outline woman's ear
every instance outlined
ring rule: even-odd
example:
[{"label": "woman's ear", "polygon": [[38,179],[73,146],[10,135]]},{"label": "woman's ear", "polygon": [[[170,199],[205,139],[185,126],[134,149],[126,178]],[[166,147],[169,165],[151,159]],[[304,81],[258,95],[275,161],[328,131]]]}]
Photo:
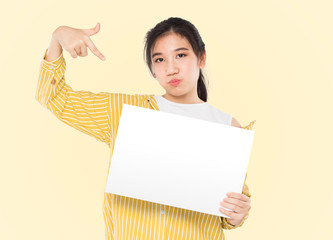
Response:
[{"label": "woman's ear", "polygon": [[200,68],[204,68],[206,59],[206,51],[203,51],[205,52],[201,55],[200,60],[199,68],[200,66]]}]

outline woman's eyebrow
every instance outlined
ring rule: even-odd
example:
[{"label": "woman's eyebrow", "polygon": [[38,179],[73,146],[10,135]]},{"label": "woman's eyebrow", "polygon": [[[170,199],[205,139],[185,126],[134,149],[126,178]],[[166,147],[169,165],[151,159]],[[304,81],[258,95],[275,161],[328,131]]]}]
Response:
[{"label": "woman's eyebrow", "polygon": [[[182,48],[178,48],[173,51],[177,51],[184,50],[190,50],[184,47],[180,47]],[[162,53],[158,52],[153,54],[152,53],[152,58],[157,55],[162,55]]]}]

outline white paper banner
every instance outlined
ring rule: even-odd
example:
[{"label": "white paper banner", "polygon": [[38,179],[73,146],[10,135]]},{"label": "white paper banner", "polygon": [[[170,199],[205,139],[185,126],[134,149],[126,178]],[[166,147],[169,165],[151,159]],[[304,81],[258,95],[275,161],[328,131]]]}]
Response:
[{"label": "white paper banner", "polygon": [[228,192],[242,193],[254,135],[254,131],[189,117],[124,104],[122,110],[110,169],[105,191],[111,193],[157,203],[219,216],[228,217],[219,211],[220,203]]}]

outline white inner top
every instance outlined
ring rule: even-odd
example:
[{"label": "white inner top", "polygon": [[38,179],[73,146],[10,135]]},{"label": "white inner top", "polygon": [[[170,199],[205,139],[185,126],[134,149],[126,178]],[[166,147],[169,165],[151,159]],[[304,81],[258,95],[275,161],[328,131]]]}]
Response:
[{"label": "white inner top", "polygon": [[230,115],[214,107],[207,102],[202,103],[190,104],[176,103],[168,100],[162,96],[154,96],[155,100],[156,99],[159,110],[162,111],[177,114],[209,121],[225,124],[231,126],[232,119],[232,115]]}]

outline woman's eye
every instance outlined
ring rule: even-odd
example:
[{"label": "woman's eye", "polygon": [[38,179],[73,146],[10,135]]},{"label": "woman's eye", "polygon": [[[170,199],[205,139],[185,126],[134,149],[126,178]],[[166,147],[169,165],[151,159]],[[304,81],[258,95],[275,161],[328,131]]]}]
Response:
[{"label": "woman's eye", "polygon": [[[158,61],[160,60],[163,60],[163,58],[158,58],[154,61],[158,63],[162,61]],[[181,54],[179,54],[176,56],[183,55],[183,57],[187,55],[185,54],[179,53]]]},{"label": "woman's eye", "polygon": [[158,58],[154,61],[156,62],[160,62],[158,60],[163,58]]}]

